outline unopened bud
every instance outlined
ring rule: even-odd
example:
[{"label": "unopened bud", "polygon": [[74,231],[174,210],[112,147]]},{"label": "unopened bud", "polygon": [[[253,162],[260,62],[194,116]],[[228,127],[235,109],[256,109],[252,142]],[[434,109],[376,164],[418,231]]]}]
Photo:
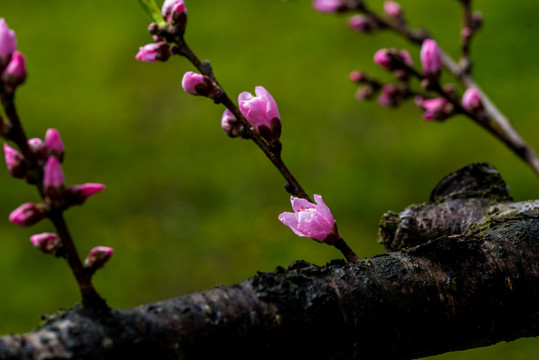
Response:
[{"label": "unopened bud", "polygon": [[33,246],[44,253],[57,256],[60,256],[62,247],[61,239],[57,235],[53,233],[38,233],[40,234],[35,234],[30,237],[30,240]]},{"label": "unopened bud", "polygon": [[440,50],[435,40],[427,39],[423,42],[420,53],[420,58],[423,69],[424,74],[427,78],[434,79],[438,80],[442,67],[442,55]]},{"label": "unopened bud", "polygon": [[89,197],[105,188],[105,185],[97,183],[87,183],[83,184],[72,186],[66,189],[65,195],[69,205],[80,205],[84,203],[88,197]]},{"label": "unopened bud", "polygon": [[467,110],[474,113],[484,110],[483,105],[481,100],[481,96],[479,92],[476,88],[468,88],[464,93],[462,97],[462,106]]},{"label": "unopened bud", "polygon": [[200,74],[191,71],[187,71],[184,75],[182,79],[182,87],[184,91],[190,94],[198,96],[204,96],[212,98],[212,96],[217,89],[217,87],[210,78],[204,75]]},{"label": "unopened bud", "polygon": [[439,97],[437,98],[422,100],[420,106],[425,110],[424,117],[423,115],[424,120],[444,120],[449,117],[454,113],[454,108],[452,104],[443,97]]},{"label": "unopened bud", "polygon": [[344,0],[313,0],[313,8],[319,12],[326,13],[330,13],[343,12],[351,9]]},{"label": "unopened bud", "polygon": [[13,89],[20,85],[25,81],[27,73],[26,72],[25,58],[20,52],[14,51],[8,64],[2,74],[2,80],[9,88]]},{"label": "unopened bud", "polygon": [[24,178],[27,173],[27,166],[23,155],[16,150],[12,147],[7,144],[4,144],[4,150],[5,160],[7,167],[8,173],[12,176],[16,178]]},{"label": "unopened bud", "polygon": [[65,183],[64,175],[59,161],[55,156],[50,156],[47,161],[44,167],[43,178],[43,183],[44,193],[47,199],[51,203],[55,203],[61,200],[64,189]]},{"label": "unopened bud", "polygon": [[381,93],[378,99],[378,103],[382,106],[387,107],[395,107],[399,104],[402,94],[400,89],[394,84],[391,83],[383,85]]},{"label": "unopened bud", "polygon": [[8,62],[16,48],[17,43],[16,40],[15,32],[9,28],[6,22],[3,18],[0,18],[0,69],[4,68],[8,63]]},{"label": "unopened bud", "polygon": [[391,18],[397,19],[401,18],[403,14],[402,11],[401,7],[397,2],[393,1],[386,1],[384,4],[384,10],[387,15]]},{"label": "unopened bud", "polygon": [[55,128],[51,128],[46,131],[45,138],[45,144],[50,156],[51,155],[56,156],[61,163],[64,155],[64,145],[58,130],[54,129]]},{"label": "unopened bud", "polygon": [[362,14],[356,14],[348,19],[348,26],[355,31],[368,33],[372,32],[378,28],[376,23],[374,19],[370,16]]},{"label": "unopened bud", "polygon": [[221,126],[224,132],[230,137],[238,137],[240,134],[242,128],[242,124],[240,122],[229,109],[226,109],[222,116],[221,122]]},{"label": "unopened bud", "polygon": [[160,42],[147,44],[139,48],[139,52],[136,55],[136,59],[140,61],[148,62],[165,61],[169,58],[170,54],[170,46],[166,42],[162,41]]},{"label": "unopened bud", "polygon": [[30,226],[35,224],[41,220],[46,217],[46,207],[44,204],[24,203],[16,209],[12,211],[9,217],[9,221],[17,225],[22,226]]},{"label": "unopened bud", "polygon": [[102,246],[97,246],[92,248],[84,262],[84,267],[91,273],[95,272],[98,269],[104,266],[114,252],[113,248]]}]

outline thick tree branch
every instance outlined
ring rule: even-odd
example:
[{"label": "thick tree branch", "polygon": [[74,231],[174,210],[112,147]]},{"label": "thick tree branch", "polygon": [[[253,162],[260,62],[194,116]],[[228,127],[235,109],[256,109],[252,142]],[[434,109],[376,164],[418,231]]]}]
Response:
[{"label": "thick tree branch", "polygon": [[[479,188],[483,186],[485,173],[498,176],[492,167],[482,164],[463,169],[472,176],[466,176],[460,171],[443,180],[433,193],[434,206],[461,199],[458,211],[439,210],[452,225],[446,227],[448,234],[431,239],[420,245],[353,263],[338,261],[319,267],[301,261],[269,273],[261,273],[240,283],[135,308],[99,312],[77,308],[58,315],[36,331],[24,335],[6,336],[0,340],[0,359],[62,358],[71,359],[207,359],[211,358],[260,359],[310,358],[315,359],[409,359],[512,340],[521,336],[539,336],[539,201],[510,203],[508,197],[491,189],[480,195]],[[445,228],[436,209],[420,214],[425,222],[431,213],[435,227]],[[502,201],[479,216],[477,208],[486,209],[485,197],[491,202]],[[474,221],[470,223],[464,211],[469,205]],[[461,219],[459,231],[454,231],[457,222],[453,215]]]}]

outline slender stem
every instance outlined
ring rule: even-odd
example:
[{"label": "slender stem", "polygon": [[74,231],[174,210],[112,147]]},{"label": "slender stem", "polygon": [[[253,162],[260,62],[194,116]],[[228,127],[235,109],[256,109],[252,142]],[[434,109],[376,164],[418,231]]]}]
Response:
[{"label": "slender stem", "polygon": [[[173,51],[178,54],[185,57],[204,75],[211,79],[218,88],[219,95],[214,98],[214,102],[218,104],[221,103],[234,114],[234,115],[242,124],[245,132],[244,137],[252,139],[259,148],[263,151],[266,156],[279,171],[288,183],[285,186],[286,190],[293,195],[307,200],[313,202],[311,198],[292,174],[282,159],[281,152],[282,145],[278,140],[273,142],[269,143],[255,131],[252,126],[245,118],[238,107],[227,94],[214,76],[213,69],[208,61],[201,61],[186,43],[183,37],[178,37],[173,39],[177,46]],[[346,243],[342,237],[340,237],[333,245],[342,252],[348,262],[354,262],[360,259]]]},{"label": "slender stem", "polygon": [[63,247],[65,251],[65,257],[79,286],[82,297],[83,306],[90,308],[104,309],[108,309],[106,302],[99,295],[95,289],[91,281],[91,277],[86,273],[68,229],[64,219],[62,211],[58,209],[49,210],[48,216],[55,227],[58,235],[61,238]]},{"label": "slender stem", "polygon": [[[91,276],[86,273],[69,232],[63,216],[64,208],[51,208],[46,214],[55,227],[62,244],[68,264],[71,269],[78,284],[82,298],[82,302],[85,307],[100,309],[108,309],[106,303],[98,294],[92,284],[91,280]],[[23,128],[16,110],[14,102],[14,92],[6,92],[0,80],[0,98],[6,115],[9,121],[9,130],[6,135],[6,138],[13,141],[19,147],[32,174],[31,178],[32,182],[36,187],[42,199],[46,203],[42,184],[43,172],[40,166],[38,166],[35,157],[28,144],[28,139]]]}]

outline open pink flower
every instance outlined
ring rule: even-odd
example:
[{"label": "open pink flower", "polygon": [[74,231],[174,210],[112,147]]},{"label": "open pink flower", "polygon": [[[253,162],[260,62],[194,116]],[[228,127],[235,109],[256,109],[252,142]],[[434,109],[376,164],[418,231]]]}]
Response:
[{"label": "open pink flower", "polygon": [[249,123],[265,138],[269,140],[274,140],[279,139],[281,127],[281,121],[277,105],[274,99],[268,91],[263,86],[257,86],[255,89],[255,96],[248,92],[242,92],[238,98],[239,107],[242,114]]},{"label": "open pink flower", "polygon": [[285,212],[279,215],[279,220],[284,224],[290,227],[298,236],[309,237],[319,242],[324,242],[337,236],[335,225],[335,221],[329,209],[323,201],[321,196],[315,194],[314,197],[316,204],[311,203],[304,199],[291,196],[291,202],[294,212]]}]

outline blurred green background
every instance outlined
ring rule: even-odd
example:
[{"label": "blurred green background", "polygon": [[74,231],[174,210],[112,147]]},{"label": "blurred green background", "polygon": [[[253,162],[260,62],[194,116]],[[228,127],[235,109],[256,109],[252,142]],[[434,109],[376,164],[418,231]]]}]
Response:
[{"label": "blurred green background", "polygon": [[[276,220],[279,212],[290,211],[289,197],[282,187],[284,181],[252,142],[225,137],[219,125],[223,108],[181,92],[180,82],[184,72],[194,68],[182,58],[174,57],[166,63],[141,63],[134,60],[138,47],[152,41],[146,30],[149,21],[136,0],[67,1],[5,0],[0,4],[0,14],[17,33],[19,48],[27,57],[28,81],[17,93],[18,110],[30,137],[42,137],[49,126],[59,128],[67,148],[64,170],[68,184],[103,182],[108,188],[79,208],[72,208],[66,216],[81,255],[97,244],[115,247],[115,253],[109,264],[94,277],[97,288],[112,307],[130,307],[243,280],[259,271],[269,271],[302,258],[320,265],[341,255],[331,248],[297,236]],[[309,0],[274,1],[246,0],[187,0],[189,19],[187,41],[201,58],[210,59],[220,82],[232,98],[261,84],[272,93],[278,104],[283,124],[284,160],[308,192],[322,194],[338,222],[342,235],[362,258],[384,252],[376,240],[378,220],[384,212],[427,200],[431,189],[445,175],[471,162],[488,161],[497,167],[509,185],[515,200],[538,199],[539,179],[515,155],[479,127],[463,117],[455,117],[445,123],[425,123],[412,102],[393,110],[354,100],[355,86],[348,81],[349,71],[360,69],[387,81],[392,78],[372,63],[373,52],[382,47],[409,47],[417,64],[419,51],[391,33],[363,36],[346,28],[346,16],[323,15],[313,11]],[[539,2],[530,0],[516,2],[477,0],[474,7],[483,11],[486,24],[472,44],[476,79],[531,145],[539,150],[539,104],[536,100],[539,49],[534,44],[539,32]],[[38,201],[36,190],[4,173],[0,177],[0,230],[2,245],[0,262],[0,333],[27,332],[38,324],[40,314],[71,306],[80,299],[74,281],[64,262],[41,254],[32,248],[27,238],[33,233],[53,230],[46,221],[32,228],[19,228],[6,221],[10,211],[24,201]],[[448,52],[457,57],[460,16],[458,1],[402,1],[412,26],[426,26]],[[524,339],[487,348],[440,355],[434,359],[538,359],[539,343],[534,339]],[[371,1],[373,8],[382,9],[382,1]]]}]

